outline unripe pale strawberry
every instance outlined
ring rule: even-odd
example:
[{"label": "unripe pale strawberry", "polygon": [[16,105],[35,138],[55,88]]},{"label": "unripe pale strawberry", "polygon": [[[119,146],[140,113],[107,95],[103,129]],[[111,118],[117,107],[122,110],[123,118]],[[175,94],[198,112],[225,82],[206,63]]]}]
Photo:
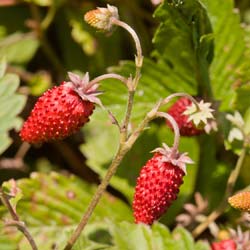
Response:
[{"label": "unripe pale strawberry", "polygon": [[[192,103],[191,100],[186,97],[182,97],[176,101],[168,110],[167,113],[171,115],[174,118],[178,125],[180,131],[180,135],[185,136],[193,136],[198,135],[204,133],[204,129],[199,129],[194,125],[192,121],[188,121],[188,116],[184,114],[183,114],[186,110]],[[167,125],[172,129],[172,128],[171,124],[167,121]]]},{"label": "unripe pale strawberry", "polygon": [[179,190],[180,185],[183,183],[183,177],[185,174],[185,163],[192,163],[191,159],[184,154],[178,154],[174,156],[172,149],[164,145],[164,148],[159,148],[154,151],[155,153],[154,155],[146,164],[141,170],[136,185],[133,203],[133,210],[135,221],[135,223],[144,223],[150,225],[156,220],[160,218],[166,211],[167,209],[177,197]]},{"label": "unripe pale strawberry", "polygon": [[225,240],[218,242],[216,242],[212,243],[211,248],[213,250],[236,250],[237,248],[237,246],[234,240],[230,239],[226,240]]},{"label": "unripe pale strawberry", "polygon": [[64,82],[59,86],[54,87],[43,94],[36,103],[30,115],[23,125],[20,134],[22,140],[31,143],[40,143],[55,140],[62,139],[72,134],[81,128],[85,123],[89,121],[89,117],[92,113],[95,106],[94,103],[98,103],[98,99],[96,96],[99,94],[96,90],[98,86],[97,83],[91,86],[89,83],[89,78],[87,73],[83,79],[73,73],[69,73],[70,81],[68,82]]},{"label": "unripe pale strawberry", "polygon": [[250,191],[245,191],[238,193],[230,197],[229,197],[228,201],[231,206],[235,208],[246,212],[250,212]]}]

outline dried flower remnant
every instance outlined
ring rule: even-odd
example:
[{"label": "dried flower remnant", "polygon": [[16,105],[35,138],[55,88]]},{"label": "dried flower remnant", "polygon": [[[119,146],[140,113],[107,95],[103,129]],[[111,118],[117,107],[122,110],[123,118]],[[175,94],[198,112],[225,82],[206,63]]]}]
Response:
[{"label": "dried flower remnant", "polygon": [[99,7],[96,9],[88,11],[84,16],[84,20],[90,25],[95,28],[101,31],[107,31],[107,32],[112,30],[113,26],[112,20],[115,19],[119,19],[118,9],[115,6],[107,5],[107,8],[103,8]]}]

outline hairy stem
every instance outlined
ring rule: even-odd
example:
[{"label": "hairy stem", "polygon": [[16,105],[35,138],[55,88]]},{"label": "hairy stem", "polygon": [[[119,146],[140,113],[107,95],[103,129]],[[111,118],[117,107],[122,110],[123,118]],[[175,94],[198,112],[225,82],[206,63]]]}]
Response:
[{"label": "hairy stem", "polygon": [[162,117],[168,120],[171,124],[173,128],[175,137],[174,136],[173,151],[175,155],[178,153],[179,142],[180,140],[180,133],[178,125],[173,117],[167,113],[162,112],[158,112],[156,113],[157,117]]},{"label": "hairy stem", "polygon": [[178,93],[175,93],[170,95],[163,100],[161,105],[167,104],[169,101],[176,97],[184,97],[188,98],[191,102],[195,104],[195,105],[198,110],[200,109],[199,106],[198,102],[195,99],[195,98],[190,95],[186,93],[181,93],[182,92]]},{"label": "hairy stem", "polygon": [[113,24],[121,27],[128,31],[131,35],[135,43],[137,54],[136,63],[136,67],[142,68],[141,67],[143,62],[143,58],[142,53],[141,44],[137,34],[136,33],[128,24],[115,18],[112,21]]},{"label": "hairy stem", "polygon": [[121,143],[123,143],[127,140],[128,134],[128,127],[132,111],[133,103],[134,101],[134,97],[135,91],[131,90],[133,91],[129,91],[128,95],[128,99],[126,113],[125,118],[123,124],[121,128]]},{"label": "hairy stem", "polygon": [[207,217],[205,221],[204,221],[193,230],[192,234],[194,237],[198,237],[209,225],[209,224],[217,219],[225,210],[227,206],[227,201],[230,195],[232,194],[233,190],[234,187],[237,180],[246,155],[246,148],[243,148],[240,155],[238,159],[235,167],[230,174],[229,178],[228,179],[224,197],[222,201],[216,210],[215,210]]},{"label": "hairy stem", "polygon": [[[98,188],[79,224],[68,241],[66,246],[65,246],[64,250],[70,250],[73,246],[88,222],[94,210],[106,189],[112,177],[115,173],[119,165],[126,153],[130,150],[134,143],[149,121],[154,118],[157,110],[154,109],[154,115],[147,116],[142,123],[134,133],[128,138],[128,126],[130,121],[134,100],[134,96],[140,77],[143,60],[142,51],[140,41],[135,31],[127,24],[119,20],[114,18],[112,21],[114,25],[120,26],[126,30],[130,33],[135,43],[137,54],[135,60],[136,68],[135,77],[132,79],[131,77],[127,79],[119,75],[115,74],[108,74],[98,77],[91,81],[91,84],[94,84],[104,79],[109,78],[115,78],[125,83],[128,89],[128,98],[126,111],[124,120],[122,125],[120,128],[120,140],[119,147],[118,151],[111,164],[104,178]],[[130,141],[129,138],[133,138]]]},{"label": "hairy stem", "polygon": [[121,142],[118,150],[109,168],[108,169],[106,174],[101,183],[98,187],[96,192],[87,208],[85,213],[81,219],[80,223],[79,224],[68,241],[66,246],[65,246],[64,250],[71,250],[73,246],[79,237],[89,220],[94,210],[106,189],[112,177],[115,173],[119,165],[126,154],[132,147],[139,136],[143,131],[149,122],[155,118],[156,116],[157,111],[159,107],[158,103],[146,116],[139,126],[138,127],[124,143]]},{"label": "hairy stem", "polygon": [[127,85],[128,79],[118,74],[112,73],[108,73],[110,74],[104,74],[93,79],[89,82],[89,84],[90,86],[95,84],[103,80],[107,79],[111,79],[111,78],[119,80],[126,85]]},{"label": "hairy stem", "polygon": [[3,203],[9,212],[13,220],[14,221],[10,221],[6,222],[6,226],[15,226],[17,227],[19,231],[21,231],[28,241],[32,249],[33,250],[38,250],[38,249],[34,240],[32,236],[29,232],[24,222],[20,221],[19,217],[9,201],[8,197],[6,195],[0,186],[0,197]]},{"label": "hairy stem", "polygon": [[107,172],[106,175],[99,186],[98,187],[96,192],[90,203],[87,208],[85,213],[82,218],[79,224],[75,230],[71,237],[68,241],[66,246],[65,246],[64,250],[68,250],[72,249],[73,246],[78,238],[85,227],[99,201],[106,189],[113,175],[115,174],[116,170],[124,156],[128,150],[126,147],[121,146],[118,151]]}]

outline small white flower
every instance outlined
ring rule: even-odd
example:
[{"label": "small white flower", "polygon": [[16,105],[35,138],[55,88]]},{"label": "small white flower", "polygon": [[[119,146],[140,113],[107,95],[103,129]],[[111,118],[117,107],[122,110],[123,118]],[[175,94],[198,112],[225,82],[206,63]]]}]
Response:
[{"label": "small white flower", "polygon": [[210,108],[211,104],[212,103],[207,102],[206,104],[202,99],[198,104],[198,109],[197,107],[193,102],[192,105],[188,106],[184,113],[182,114],[189,116],[188,121],[192,121],[196,127],[200,127],[200,126],[204,127],[204,125],[208,123],[208,120],[213,119],[214,119],[214,117],[212,113],[214,110]]},{"label": "small white flower", "polygon": [[244,136],[241,130],[237,128],[235,128],[235,127],[231,129],[228,136],[228,140],[231,144],[234,140],[237,140],[242,141],[244,138]]},{"label": "small white flower", "polygon": [[226,119],[230,121],[231,123],[237,127],[242,129],[243,128],[245,123],[241,115],[238,111],[235,111],[234,115],[230,114],[228,114],[226,115]]}]

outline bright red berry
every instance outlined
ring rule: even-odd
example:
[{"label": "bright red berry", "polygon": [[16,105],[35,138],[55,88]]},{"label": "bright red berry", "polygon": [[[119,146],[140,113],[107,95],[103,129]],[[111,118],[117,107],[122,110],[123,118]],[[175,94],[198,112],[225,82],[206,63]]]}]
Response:
[{"label": "bright red berry", "polygon": [[96,90],[98,84],[90,85],[88,75],[87,73],[83,79],[74,74],[70,73],[69,72],[70,82],[64,82],[59,86],[54,87],[43,94],[38,100],[30,115],[24,124],[20,132],[22,140],[32,143],[40,143],[52,140],[62,139],[72,134],[81,128],[89,120],[89,116],[92,114],[94,107],[94,103],[98,102],[98,98],[95,96],[99,94]]},{"label": "bright red berry", "polygon": [[234,240],[230,239],[226,240],[225,240],[218,242],[211,243],[213,244],[211,246],[212,250],[236,250],[237,248],[237,246]]},{"label": "bright red berry", "polygon": [[174,156],[173,151],[164,144],[164,148],[160,148],[155,150],[156,153],[154,155],[146,164],[141,170],[140,174],[137,181],[133,203],[133,208],[135,223],[144,223],[150,225],[156,220],[160,218],[164,214],[167,209],[177,197],[179,190],[180,185],[183,183],[183,177],[185,174],[185,163],[192,163],[191,159],[184,154]]},{"label": "bright red berry", "polygon": [[[176,101],[169,109],[167,112],[174,118],[177,123],[179,127],[180,133],[180,135],[185,136],[193,136],[198,135],[204,132],[204,131],[205,130],[196,128],[192,121],[188,121],[188,116],[183,114],[183,112],[185,112],[187,108],[188,107],[192,104],[191,100],[185,97],[182,97]],[[171,124],[167,121],[167,125],[172,129],[172,128]]]}]

